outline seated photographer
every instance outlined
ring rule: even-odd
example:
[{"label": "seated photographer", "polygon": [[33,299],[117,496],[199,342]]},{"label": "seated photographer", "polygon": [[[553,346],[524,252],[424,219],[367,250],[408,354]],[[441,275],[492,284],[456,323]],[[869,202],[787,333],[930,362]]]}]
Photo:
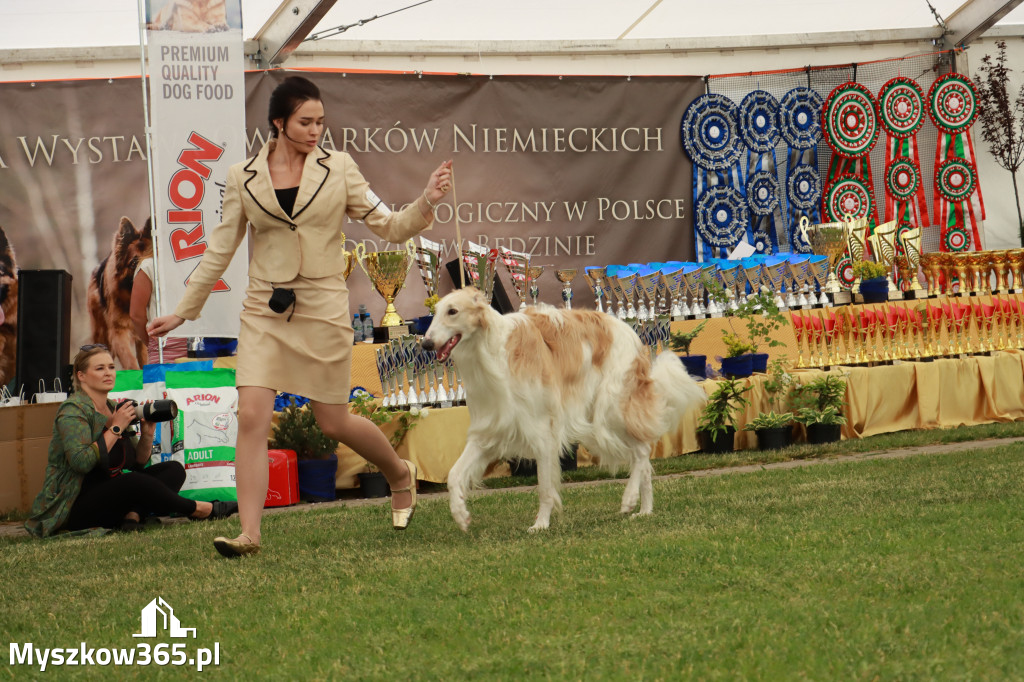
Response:
[{"label": "seated photographer", "polygon": [[147,514],[162,515],[176,513],[196,519],[223,518],[238,509],[236,503],[194,501],[177,495],[185,480],[185,470],[179,462],[171,461],[143,468],[150,457],[156,422],[142,421],[132,428],[137,419],[135,405],[129,400],[118,406],[108,399],[116,374],[113,358],[105,346],[95,344],[82,347],[74,359],[73,372],[74,393],[59,407],[49,448],[47,468],[43,488],[34,502],[26,527],[32,535],[44,537],[63,530],[74,531],[96,528],[135,530]]}]

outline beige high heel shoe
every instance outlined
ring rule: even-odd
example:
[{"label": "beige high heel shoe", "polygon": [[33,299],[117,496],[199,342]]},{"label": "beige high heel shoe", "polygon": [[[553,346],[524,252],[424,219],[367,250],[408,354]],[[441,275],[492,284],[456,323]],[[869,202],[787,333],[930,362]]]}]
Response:
[{"label": "beige high heel shoe", "polygon": [[408,460],[401,460],[407,465],[410,475],[410,484],[404,488],[392,490],[392,494],[396,493],[411,492],[411,502],[409,507],[402,509],[392,509],[392,514],[393,528],[396,530],[403,530],[407,527],[415,509],[417,504],[417,491],[416,489],[418,469],[414,463]]},{"label": "beige high heel shoe", "polygon": [[240,534],[239,538],[245,538],[246,541],[217,537],[214,540],[214,546],[221,555],[227,558],[235,558],[247,555],[254,555],[260,553],[260,544],[252,542],[251,538],[244,534]]}]

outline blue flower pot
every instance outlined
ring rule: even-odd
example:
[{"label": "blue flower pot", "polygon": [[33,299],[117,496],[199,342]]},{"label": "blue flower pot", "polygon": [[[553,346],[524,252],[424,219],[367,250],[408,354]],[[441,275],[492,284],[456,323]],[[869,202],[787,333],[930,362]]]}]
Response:
[{"label": "blue flower pot", "polygon": [[755,353],[751,354],[752,372],[758,372],[763,373],[767,372],[767,367],[769,356],[767,353]]},{"label": "blue flower pot", "polygon": [[873,278],[866,280],[862,280],[860,287],[861,294],[865,303],[879,303],[888,300],[888,281],[884,278]]},{"label": "blue flower pot", "polygon": [[337,454],[332,453],[327,459],[301,459],[297,460],[300,499],[316,502],[336,499],[336,484],[335,480],[338,464]]},{"label": "blue flower pot", "polygon": [[749,377],[752,373],[752,354],[745,354],[735,357],[728,357],[722,358],[721,365],[721,373],[729,377]]},{"label": "blue flower pot", "polygon": [[695,376],[702,378],[706,378],[707,362],[707,355],[678,355],[679,359],[689,374]]}]

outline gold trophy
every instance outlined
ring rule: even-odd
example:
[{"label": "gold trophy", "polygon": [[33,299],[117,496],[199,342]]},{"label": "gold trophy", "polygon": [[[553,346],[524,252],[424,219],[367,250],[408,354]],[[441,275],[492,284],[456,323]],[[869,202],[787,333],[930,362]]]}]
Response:
[{"label": "gold trophy", "polygon": [[829,222],[810,226],[806,233],[809,241],[815,254],[827,256],[828,262],[828,278],[823,293],[836,304],[845,304],[851,301],[850,293],[845,291],[840,286],[835,271],[839,259],[848,247],[847,225],[842,222]]},{"label": "gold trophy", "polygon": [[385,300],[387,304],[386,310],[381,322],[382,326],[388,329],[389,339],[409,334],[408,327],[396,311],[394,304],[395,298],[404,285],[409,272],[416,259],[415,243],[410,239],[405,244],[405,250],[371,252],[367,252],[362,241],[357,246],[355,252],[357,260],[376,290]]},{"label": "gold trophy", "polygon": [[[847,228],[846,232],[851,260],[851,265],[861,261],[865,260],[866,247],[867,241],[866,233],[867,227],[867,218],[854,219],[852,214],[846,214],[845,219],[847,224]],[[857,295],[860,291],[860,286],[861,278],[857,277],[852,286],[851,293]]]},{"label": "gold trophy", "polygon": [[988,264],[996,276],[996,283],[993,293],[1001,293],[1007,291],[1010,272],[1009,251],[994,251],[988,253]]},{"label": "gold trophy", "polygon": [[1008,255],[1008,261],[1013,280],[1011,292],[1019,294],[1024,290],[1024,248],[1010,249]]},{"label": "gold trophy", "polygon": [[345,249],[346,236],[343,231],[341,234],[343,269],[343,276],[346,282],[355,266],[356,259],[355,254]]},{"label": "gold trophy", "polygon": [[969,292],[970,295],[980,295],[989,291],[988,258],[988,254],[980,252],[966,254],[967,267],[969,274],[970,285]]},{"label": "gold trophy", "polygon": [[956,277],[959,281],[959,296],[968,296],[972,288],[973,282],[969,282],[968,277],[968,261],[969,253],[955,253],[950,254],[951,264],[955,273]]},{"label": "gold trophy", "polygon": [[926,293],[928,297],[933,297],[938,295],[940,290],[940,277],[942,266],[941,253],[925,253],[920,255],[920,263],[925,275],[927,285],[927,289]]},{"label": "gold trophy", "polygon": [[531,265],[528,270],[529,278],[529,291],[533,306],[538,305],[539,289],[537,281],[544,272],[546,267],[542,265]]},{"label": "gold trophy", "polygon": [[902,300],[902,294],[896,287],[892,278],[892,271],[896,253],[895,244],[897,225],[897,221],[891,221],[876,227],[873,234],[869,237],[875,256],[876,261],[881,262],[887,269],[886,278],[889,292],[888,296],[889,300]]},{"label": "gold trophy", "polygon": [[[908,262],[910,288],[904,294],[904,298],[913,299],[921,297],[926,295],[921,286],[918,275],[918,269],[922,262],[921,243],[921,231],[918,226],[909,230],[905,230],[899,237],[904,254]],[[907,279],[906,273],[903,279]]]},{"label": "gold trophy", "polygon": [[568,268],[566,269],[559,269],[555,270],[556,279],[562,284],[562,298],[565,309],[571,310],[571,301],[573,294],[571,283],[577,274],[576,268]]}]

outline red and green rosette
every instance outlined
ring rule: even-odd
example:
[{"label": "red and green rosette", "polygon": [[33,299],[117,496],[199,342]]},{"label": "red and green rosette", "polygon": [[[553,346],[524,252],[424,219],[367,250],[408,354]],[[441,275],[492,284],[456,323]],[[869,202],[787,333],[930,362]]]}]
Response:
[{"label": "red and green rosette", "polygon": [[852,175],[843,175],[833,181],[826,192],[824,198],[826,212],[835,220],[846,220],[847,216],[857,219],[871,216],[875,211],[873,193],[870,187],[862,178]]},{"label": "red and green rosette", "polygon": [[[831,220],[842,220],[845,214],[853,212],[843,210],[842,205],[858,204],[867,207],[867,216],[871,227],[877,224],[877,211],[869,189],[866,200],[859,196],[860,189],[873,187],[869,155],[877,141],[880,129],[877,105],[871,91],[861,84],[851,81],[836,87],[829,95],[823,107],[822,124],[825,137],[833,153],[825,185],[824,207]],[[857,189],[850,183],[854,180],[859,181]],[[844,197],[841,202],[835,199],[840,196]]]},{"label": "red and green rosette", "polygon": [[969,134],[971,125],[975,122],[978,108],[977,95],[973,84],[967,76],[957,73],[950,73],[936,80],[928,94],[928,114],[940,133],[936,150],[934,184],[934,213],[941,228],[941,249],[949,251],[969,250],[972,245],[980,249],[981,242],[978,223],[985,218],[984,202],[978,182],[976,154]]},{"label": "red and green rosette", "polygon": [[[910,78],[900,76],[890,80],[880,89],[877,101],[881,126],[887,135],[886,194],[885,219],[903,221],[922,226],[929,223],[924,185],[921,180],[919,148],[916,137],[925,120],[926,101],[922,90],[918,84]],[[911,184],[915,185],[911,193],[903,192]]]}]

